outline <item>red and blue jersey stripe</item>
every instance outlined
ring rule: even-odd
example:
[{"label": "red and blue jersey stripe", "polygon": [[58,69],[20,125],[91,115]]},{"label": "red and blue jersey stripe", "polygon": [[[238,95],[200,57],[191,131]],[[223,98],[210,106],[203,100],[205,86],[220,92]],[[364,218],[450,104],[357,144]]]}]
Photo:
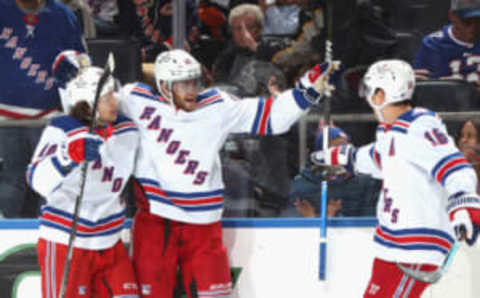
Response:
[{"label": "red and blue jersey stripe", "polygon": [[387,247],[405,250],[414,250],[437,251],[447,256],[455,241],[448,233],[440,230],[428,228],[415,228],[409,229],[391,230],[383,226],[378,225],[376,231],[374,241],[379,244]]},{"label": "red and blue jersey stripe", "polygon": [[379,168],[381,168],[381,157],[379,153],[375,150],[374,146],[372,146],[369,151],[369,154],[372,159]]},{"label": "red and blue jersey stripe", "polygon": [[263,135],[272,135],[271,120],[271,108],[273,101],[273,97],[268,98],[261,98],[258,103],[257,111],[251,132],[252,134]]},{"label": "red and blue jersey stripe", "polygon": [[76,128],[69,131],[65,131],[65,132],[68,137],[72,137],[81,133],[87,132],[89,131],[89,127],[78,127],[80,128]]},{"label": "red and blue jersey stripe", "polygon": [[197,100],[197,108],[208,106],[216,103],[223,102],[223,100],[222,96],[217,90],[213,89],[202,93],[198,95]]},{"label": "red and blue jersey stripe", "polygon": [[410,125],[409,121],[401,120],[403,119],[399,119],[392,124],[391,125],[383,122],[379,124],[377,128],[377,132],[384,132],[393,131],[402,133],[406,134]]},{"label": "red and blue jersey stripe", "polygon": [[40,161],[41,160],[37,160],[37,161],[33,163],[28,166],[26,174],[26,178],[27,184],[31,186],[33,181],[33,175]]},{"label": "red and blue jersey stripe", "polygon": [[[123,227],[126,214],[125,209],[123,211],[113,214],[105,218],[95,221],[88,220],[83,218],[79,218],[77,228],[76,235],[79,237],[94,237],[110,235],[119,232]],[[46,205],[41,210],[40,225],[60,230],[69,233],[71,232],[73,217],[71,213]]]},{"label": "red and blue jersey stripe", "polygon": [[444,186],[446,180],[448,176],[455,172],[464,168],[472,168],[472,166],[460,152],[457,152],[452,154],[448,155],[440,160],[434,167],[431,172],[432,177]]},{"label": "red and blue jersey stripe", "polygon": [[395,121],[390,129],[392,131],[398,132],[401,133],[406,134],[410,125],[410,123],[401,119],[397,119],[399,120]]},{"label": "red and blue jersey stripe", "polygon": [[156,101],[158,101],[168,103],[168,101],[164,98],[158,94],[155,93],[150,86],[141,83],[137,83],[133,88],[131,91],[131,94],[135,95],[149,99]]},{"label": "red and blue jersey stripe", "polygon": [[202,211],[220,209],[223,207],[223,199],[224,189],[220,189],[203,192],[178,192],[165,190],[161,189],[158,183],[154,180],[143,178],[137,178],[142,187],[148,200],[150,200],[178,207],[187,211]]},{"label": "red and blue jersey stripe", "polygon": [[390,127],[391,126],[383,122],[382,122],[378,125],[377,130],[377,132],[384,132],[388,131],[388,130]]},{"label": "red and blue jersey stripe", "polygon": [[137,126],[134,122],[130,121],[125,121],[120,123],[119,123],[114,126],[114,135],[117,135],[131,131],[138,131],[138,127]]}]

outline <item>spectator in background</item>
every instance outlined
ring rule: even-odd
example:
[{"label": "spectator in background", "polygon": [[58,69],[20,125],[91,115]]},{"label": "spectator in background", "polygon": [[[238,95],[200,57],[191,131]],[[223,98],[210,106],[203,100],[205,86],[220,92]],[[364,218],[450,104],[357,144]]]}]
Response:
[{"label": "spectator in background", "polygon": [[[33,119],[49,118],[57,113],[60,103],[51,69],[55,56],[64,49],[74,49],[85,52],[80,27],[74,14],[65,5],[53,0],[17,0],[17,1],[0,1],[1,24],[0,33],[0,64],[2,68],[0,79],[3,85],[0,97],[0,120]],[[26,199],[32,200],[32,196],[27,190],[25,178],[25,169],[41,134],[42,127],[18,127],[0,127],[0,156],[4,161],[4,168],[0,175],[0,209],[5,217],[17,217],[22,215],[22,207]],[[24,205],[32,208],[38,203],[30,202]],[[28,214],[28,216],[35,216],[38,214]]]},{"label": "spectator in background", "polygon": [[[297,34],[299,26],[299,15],[301,7],[297,4],[298,0],[275,0],[272,4],[265,7],[264,11],[265,19],[265,23],[263,29],[263,34],[268,35],[293,35]],[[262,0],[258,2],[264,3],[269,1]]]},{"label": "spectator in background", "polygon": [[63,3],[73,11],[77,18],[78,18],[82,33],[84,38],[95,38],[97,35],[96,29],[92,12],[89,6],[82,0],[59,0]]},{"label": "spectator in background", "polygon": [[480,0],[452,0],[451,8],[448,12],[448,16],[451,24],[445,26],[440,30],[433,33],[423,38],[414,60],[413,66],[415,70],[415,74],[418,79],[459,79],[474,83],[480,88],[480,73],[477,58],[480,53],[480,46],[477,40],[479,36],[480,16]]},{"label": "spectator in background", "polygon": [[[318,47],[318,40],[323,34],[325,26],[323,4],[312,0],[306,0],[301,2],[301,8],[298,14],[298,29],[292,39],[292,42],[286,47],[276,53],[272,58],[273,62],[286,72],[290,72],[300,67],[306,63],[315,56],[315,60],[320,61],[325,46]],[[270,6],[267,10],[272,8]]]},{"label": "spectator in background", "polygon": [[[150,1],[144,0],[134,1],[134,6],[131,8],[136,12],[137,16],[134,28],[132,34],[142,41],[142,58],[143,62],[153,62],[156,56],[160,53],[171,49],[173,41],[172,36],[173,30],[172,26],[173,4],[173,0],[154,0]],[[187,24],[186,30],[188,34],[196,31],[196,25],[197,21],[195,1],[191,0],[186,0],[186,10],[187,14],[186,19]],[[188,44],[185,46],[188,48]]]},{"label": "spectator in background", "polygon": [[250,4],[242,4],[233,8],[230,12],[228,20],[229,27],[232,34],[233,42],[226,47],[219,55],[214,63],[213,70],[214,76],[217,82],[220,81],[233,82],[235,76],[239,74],[242,68],[251,60],[258,60],[270,62],[274,53],[284,47],[281,43],[271,42],[262,39],[262,30],[264,23],[264,16],[262,10],[258,5]]},{"label": "spectator in background", "polygon": [[[475,170],[477,175],[477,178],[480,177],[480,143],[479,145],[480,138],[479,134],[480,130],[480,121],[478,120],[470,119],[463,122],[457,135],[456,143],[460,150],[470,163],[471,163]],[[480,184],[477,188],[477,193],[480,193]]]},{"label": "spectator in background", "polygon": [[[381,186],[381,181],[370,177],[366,175],[359,175],[353,176],[347,173],[342,174],[334,177],[325,177],[321,168],[314,166],[308,158],[307,164],[293,180],[290,195],[290,200],[295,208],[296,212],[292,208],[288,208],[283,212],[282,216],[293,216],[314,217],[320,214],[319,208],[321,199],[322,183],[324,179],[328,179],[327,206],[327,216],[331,217],[340,216],[375,216],[375,210]],[[343,130],[332,126],[329,130],[329,147],[340,146],[349,142],[349,138]],[[323,135],[321,132],[315,139],[314,151],[323,149]]]},{"label": "spectator in background", "polygon": [[[333,57],[342,61],[342,68],[340,72],[342,77],[341,84],[337,84],[337,95],[344,94],[345,100],[351,103],[352,97],[357,97],[357,86],[366,69],[366,66],[383,57],[391,57],[397,41],[393,30],[387,26],[386,21],[381,13],[383,12],[382,8],[370,1],[344,0],[328,1],[298,0],[298,4],[301,8],[299,12],[299,29],[288,46],[275,53],[271,61],[286,73],[294,74],[301,67],[314,61],[321,61],[324,56],[328,22],[325,13],[331,3],[332,19]],[[339,104],[336,100],[334,105]]]},{"label": "spectator in background", "polygon": [[97,34],[99,37],[103,37],[114,36],[120,33],[120,30],[115,20],[119,12],[119,9],[117,4],[117,0],[87,0],[89,6],[92,14]]},{"label": "spectator in background", "polygon": [[225,43],[226,31],[226,25],[227,21],[228,9],[225,5],[225,3],[220,0],[200,0],[198,6],[198,15],[200,26],[211,36],[223,46],[224,41]]}]

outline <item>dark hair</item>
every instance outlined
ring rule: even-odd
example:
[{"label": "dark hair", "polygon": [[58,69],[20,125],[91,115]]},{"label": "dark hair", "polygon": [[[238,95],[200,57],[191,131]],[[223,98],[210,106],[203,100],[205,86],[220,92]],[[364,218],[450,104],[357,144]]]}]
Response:
[{"label": "dark hair", "polygon": [[81,101],[76,103],[70,111],[70,116],[82,122],[86,125],[88,125],[91,119],[91,109],[89,105],[86,101]]},{"label": "dark hair", "polygon": [[466,124],[468,122],[472,122],[472,123],[474,127],[477,131],[477,144],[480,140],[480,119],[466,119],[466,120],[462,122],[457,131],[455,137],[455,142],[457,146],[461,136],[461,132],[463,128]]}]

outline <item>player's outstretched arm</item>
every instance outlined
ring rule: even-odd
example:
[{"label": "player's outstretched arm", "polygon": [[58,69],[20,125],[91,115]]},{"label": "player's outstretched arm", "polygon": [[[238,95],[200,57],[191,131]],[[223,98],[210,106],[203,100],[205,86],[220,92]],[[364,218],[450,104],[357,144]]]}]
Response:
[{"label": "player's outstretched arm", "polygon": [[220,91],[207,91],[204,93],[212,98],[218,94],[225,100],[222,109],[221,115],[223,128],[230,133],[248,133],[260,135],[272,135],[286,133],[290,128],[312,105],[321,103],[325,95],[326,88],[333,89],[331,85],[327,83],[330,74],[339,68],[339,62],[324,63],[317,65],[304,74],[295,88],[289,89],[282,92],[275,97],[246,98],[242,100],[239,100],[233,96]]}]

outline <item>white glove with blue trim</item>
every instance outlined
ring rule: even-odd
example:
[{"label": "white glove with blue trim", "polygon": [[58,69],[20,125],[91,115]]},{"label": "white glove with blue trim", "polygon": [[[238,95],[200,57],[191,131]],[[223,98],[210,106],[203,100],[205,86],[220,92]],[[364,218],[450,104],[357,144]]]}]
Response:
[{"label": "white glove with blue trim", "polygon": [[334,61],[330,62],[325,62],[316,65],[307,72],[302,76],[297,84],[296,88],[302,93],[307,100],[314,104],[320,103],[323,99],[327,91],[327,87],[330,92],[335,89],[331,82],[330,78],[332,73],[336,71],[340,68],[340,61]]},{"label": "white glove with blue trim", "polygon": [[355,175],[354,165],[356,148],[350,144],[343,144],[345,145],[331,147],[324,151],[316,151],[311,154],[311,160],[314,165],[324,168],[326,172],[326,176],[334,176],[342,174],[346,172],[350,174]]}]

